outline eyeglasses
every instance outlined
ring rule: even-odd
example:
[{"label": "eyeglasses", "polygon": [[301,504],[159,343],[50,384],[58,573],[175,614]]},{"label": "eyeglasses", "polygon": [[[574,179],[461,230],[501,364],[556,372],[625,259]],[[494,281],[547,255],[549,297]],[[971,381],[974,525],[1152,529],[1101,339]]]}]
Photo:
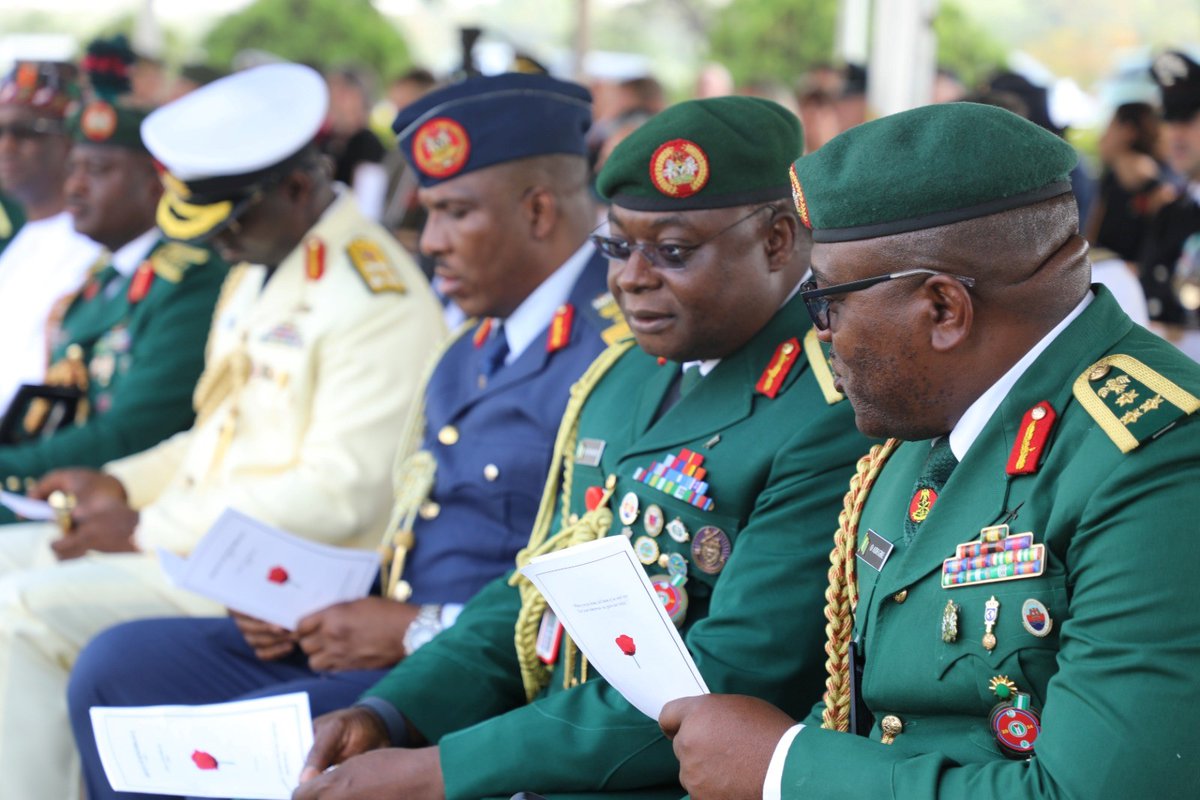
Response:
[{"label": "eyeglasses", "polygon": [[29,121],[12,122],[7,124],[0,124],[0,139],[8,135],[18,140],[26,140],[42,136],[54,134],[60,134],[64,132],[64,126],[59,122],[47,119],[36,119]]},{"label": "eyeglasses", "polygon": [[608,259],[616,261],[626,261],[631,258],[634,251],[638,251],[654,266],[666,269],[683,267],[694,252],[765,209],[775,209],[770,205],[764,205],[757,208],[748,214],[696,244],[653,243],[633,242],[623,239],[594,234],[589,237],[594,244]]},{"label": "eyeglasses", "polygon": [[920,275],[943,275],[954,278],[970,289],[976,282],[973,277],[961,276],[930,269],[917,268],[831,286],[819,289],[813,280],[803,282],[800,288],[801,296],[805,303],[810,316],[817,330],[823,331],[829,329],[829,297],[864,290],[881,283],[897,279]]}]

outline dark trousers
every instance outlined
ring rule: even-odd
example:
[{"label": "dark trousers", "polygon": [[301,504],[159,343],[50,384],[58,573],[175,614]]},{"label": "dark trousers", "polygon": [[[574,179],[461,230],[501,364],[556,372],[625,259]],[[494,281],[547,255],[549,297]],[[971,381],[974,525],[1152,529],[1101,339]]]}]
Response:
[{"label": "dark trousers", "polygon": [[88,710],[94,706],[138,706],[168,704],[204,704],[307,691],[313,717],[354,704],[361,694],[386,674],[386,670],[316,673],[308,668],[306,658],[298,651],[287,658],[268,662],[257,659],[230,618],[172,618],[140,620],[122,624],[103,632],[86,646],[73,669],[68,689],[68,702],[72,727],[81,756],[85,784],[90,800],[116,799],[146,800],[153,795],[114,792],[107,781],[97,752]]}]

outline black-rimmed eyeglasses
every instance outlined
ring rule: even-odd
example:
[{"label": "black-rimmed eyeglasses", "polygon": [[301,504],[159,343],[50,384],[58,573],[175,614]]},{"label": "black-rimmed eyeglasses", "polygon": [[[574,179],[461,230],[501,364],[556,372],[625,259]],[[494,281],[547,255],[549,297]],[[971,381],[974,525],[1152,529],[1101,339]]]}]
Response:
[{"label": "black-rimmed eyeglasses", "polygon": [[816,282],[810,280],[802,283],[800,288],[801,294],[814,325],[818,330],[823,331],[829,329],[829,296],[840,295],[860,291],[891,280],[919,275],[943,275],[954,278],[970,289],[977,282],[971,277],[956,275],[926,268],[916,268],[821,288],[817,288]]},{"label": "black-rimmed eyeglasses", "polygon": [[660,268],[679,268],[685,265],[688,258],[697,250],[765,209],[775,209],[770,205],[763,205],[705,239],[695,244],[655,243],[633,242],[626,240],[598,234],[594,234],[589,237],[593,243],[609,260],[626,261],[631,258],[634,251],[639,251],[653,265]]}]

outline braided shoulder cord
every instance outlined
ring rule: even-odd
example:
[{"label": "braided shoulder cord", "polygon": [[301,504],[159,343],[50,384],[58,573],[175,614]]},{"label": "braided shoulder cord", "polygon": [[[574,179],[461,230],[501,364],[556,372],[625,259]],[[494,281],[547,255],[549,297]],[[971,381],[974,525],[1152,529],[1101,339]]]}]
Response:
[{"label": "braided shoulder cord", "polygon": [[854,617],[859,598],[856,570],[857,531],[863,508],[870,491],[884,464],[901,442],[891,438],[883,444],[873,446],[867,455],[859,460],[844,499],[844,506],[839,515],[839,526],[835,534],[835,543],[830,556],[829,585],[825,595],[827,603],[825,609],[827,642],[825,648],[827,656],[826,666],[827,674],[822,728],[845,732],[849,731],[850,691],[850,666],[847,652],[853,635]]},{"label": "braided shoulder cord", "polygon": [[477,320],[472,318],[465,321],[434,351],[424,368],[399,439],[393,469],[393,509],[379,549],[383,571],[381,585],[385,597],[392,597],[401,578],[407,553],[414,544],[412,528],[416,515],[433,487],[437,464],[431,453],[418,449],[426,429],[425,400],[428,384],[446,352],[463,336],[476,325]]},{"label": "braided shoulder cord", "polygon": [[[529,580],[518,572],[536,556],[607,536],[614,519],[608,502],[614,487],[607,485],[599,505],[573,522],[568,522],[570,512],[569,505],[574,463],[574,454],[581,412],[587,398],[606,373],[634,344],[633,339],[616,343],[602,352],[572,387],[559,429],[542,498],[528,544],[516,557],[517,570],[509,579],[510,585],[517,587],[521,597],[521,608],[516,621],[514,639],[527,698],[530,702],[548,683],[553,669],[537,658],[537,632],[546,607],[545,600]],[[562,527],[556,537],[549,536],[556,509],[560,502]],[[573,661],[573,643],[567,642],[569,661]]]}]

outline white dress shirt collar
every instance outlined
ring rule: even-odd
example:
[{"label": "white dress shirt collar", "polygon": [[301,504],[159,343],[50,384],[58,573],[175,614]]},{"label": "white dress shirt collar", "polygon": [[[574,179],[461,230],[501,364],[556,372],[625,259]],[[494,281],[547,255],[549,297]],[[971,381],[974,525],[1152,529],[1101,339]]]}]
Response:
[{"label": "white dress shirt collar", "polygon": [[152,228],[124,245],[112,254],[111,259],[112,265],[122,277],[130,277],[145,259],[160,236],[157,228]]},{"label": "white dress shirt collar", "polygon": [[548,326],[558,308],[567,302],[579,277],[592,258],[594,247],[590,241],[586,242],[537,287],[503,322],[501,330],[506,337],[509,351],[505,364],[514,363]]},{"label": "white dress shirt collar", "polygon": [[1004,399],[1033,363],[1062,332],[1072,322],[1088,307],[1095,297],[1089,289],[1079,304],[1016,363],[994,384],[974,401],[963,414],[949,434],[951,450],[955,457],[961,462],[972,445]]}]

